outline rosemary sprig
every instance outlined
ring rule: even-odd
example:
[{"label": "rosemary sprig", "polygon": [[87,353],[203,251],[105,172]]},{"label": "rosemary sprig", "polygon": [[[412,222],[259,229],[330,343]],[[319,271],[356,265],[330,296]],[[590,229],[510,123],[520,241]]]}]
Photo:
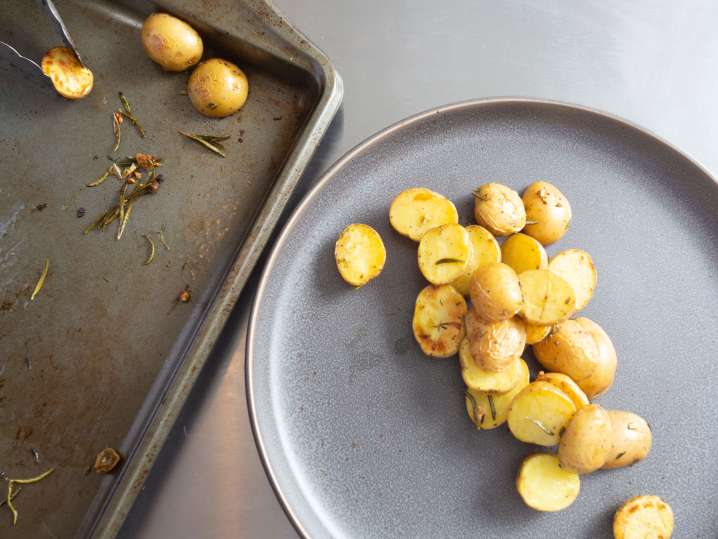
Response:
[{"label": "rosemary sprig", "polygon": [[145,261],[143,265],[147,265],[151,264],[154,260],[156,255],[156,247],[155,243],[149,235],[145,234],[144,235],[144,236],[149,243],[150,247],[150,253],[148,257]]},{"label": "rosemary sprig", "polygon": [[145,138],[145,133],[139,121],[133,113],[131,106],[129,102],[122,92],[117,92],[122,105],[123,109],[124,110],[119,112],[132,123],[137,129],[141,138]]},{"label": "rosemary sprig", "polygon": [[211,151],[223,157],[226,157],[225,149],[221,142],[230,138],[230,135],[222,135],[218,136],[210,135],[201,135],[189,133],[179,130],[178,131],[180,134],[202,145]]},{"label": "rosemary sprig", "polygon": [[[18,487],[18,488],[13,490],[12,499],[13,501],[22,491],[22,487]],[[0,500],[0,507],[1,507],[7,504],[7,498]]]},{"label": "rosemary sprig", "polygon": [[42,272],[37,282],[31,295],[30,299],[32,302],[42,289],[43,288],[48,274],[49,268],[49,258],[46,258],[44,264]]},{"label": "rosemary sprig", "polygon": [[435,262],[435,265],[447,264],[452,263],[464,263],[465,261],[461,259],[455,258],[442,258]]},{"label": "rosemary sprig", "polygon": [[121,130],[120,126],[123,121],[123,115],[119,112],[113,112],[113,131],[115,139],[115,144],[112,151],[113,152],[117,151],[120,145],[121,141]]},{"label": "rosemary sprig", "polygon": [[35,477],[24,479],[8,479],[8,487],[6,499],[6,503],[13,516],[13,526],[17,525],[18,513],[12,502],[15,496],[13,493],[14,484],[30,484],[38,482],[46,478],[54,472],[54,468],[51,468],[43,473]]},{"label": "rosemary sprig", "polygon": [[531,422],[541,429],[543,432],[549,436],[553,436],[555,435],[554,431],[551,430],[547,427],[540,421],[536,419],[528,418],[526,419]]},{"label": "rosemary sprig", "polygon": [[125,229],[126,225],[129,220],[133,207],[133,202],[128,202],[126,210],[123,217],[120,221],[118,228],[116,239],[120,240],[122,236]]},{"label": "rosemary sprig", "polygon": [[492,394],[487,394],[487,399],[489,403],[489,404],[493,422],[494,421],[496,420],[496,410],[495,405]]}]

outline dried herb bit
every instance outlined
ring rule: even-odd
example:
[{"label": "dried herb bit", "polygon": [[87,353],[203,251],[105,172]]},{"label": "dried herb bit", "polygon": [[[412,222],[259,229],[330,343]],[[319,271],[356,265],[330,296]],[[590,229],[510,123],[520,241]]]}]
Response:
[{"label": "dried herb bit", "polygon": [[475,398],[469,391],[465,391],[465,397],[471,402],[472,410],[472,418],[477,430],[480,430],[480,425],[483,424],[484,418],[484,414],[480,412],[477,402]]},{"label": "dried herb bit", "polygon": [[441,322],[435,326],[434,325],[435,329],[446,330],[450,327],[455,327],[453,328],[461,329],[463,325],[459,322]]},{"label": "dried herb bit", "polygon": [[94,466],[95,472],[99,474],[105,474],[109,473],[115,469],[122,459],[121,455],[113,448],[105,448],[97,455]]},{"label": "dried herb bit", "polygon": [[36,205],[35,209],[38,211],[42,211],[47,207],[47,203],[41,203],[37,205]]},{"label": "dried herb bit", "polygon": [[120,127],[123,122],[123,115],[119,112],[113,112],[113,131],[115,139],[115,144],[111,152],[116,152],[120,146],[121,140],[121,127]]},{"label": "dried herb bit", "polygon": [[535,419],[531,419],[527,418],[527,420],[533,423],[545,433],[549,436],[554,436],[555,433],[547,427],[540,421]]},{"label": "dried herb bit", "polygon": [[85,216],[86,211],[84,207],[81,207],[77,209],[76,214],[77,218],[81,218]]},{"label": "dried herb bit", "polygon": [[122,92],[117,92],[122,105],[123,109],[120,113],[132,123],[136,127],[141,138],[145,138],[145,132],[138,120],[133,114],[131,106],[129,102]]},{"label": "dried herb bit", "polygon": [[137,153],[134,157],[134,161],[138,167],[144,169],[149,170],[157,168],[161,166],[161,159],[158,158],[149,154],[141,153]]},{"label": "dried herb bit", "polygon": [[214,136],[212,135],[201,135],[188,133],[180,130],[178,132],[184,136],[202,145],[211,151],[223,157],[226,157],[225,149],[221,142],[230,139],[229,135]]},{"label": "dried herb bit", "polygon": [[178,296],[177,301],[183,303],[188,303],[191,299],[191,291],[189,285],[186,285],[184,289]]},{"label": "dried herb bit", "polygon": [[37,282],[31,295],[30,299],[32,302],[42,289],[43,288],[48,274],[49,268],[49,260],[50,259],[46,258],[42,272]]},{"label": "dried herb bit", "polygon": [[[165,235],[165,226],[163,223],[160,228],[159,234],[159,238],[161,243],[168,251],[171,250],[169,245],[166,240]],[[159,181],[159,176],[157,179],[158,183]]]},{"label": "dried herb bit", "polygon": [[39,463],[40,461],[40,456],[39,451],[35,448],[30,448],[30,451],[32,455],[35,462],[35,463]]},{"label": "dried herb bit", "polygon": [[147,265],[151,264],[154,260],[156,255],[156,248],[155,243],[152,239],[151,237],[146,234],[144,234],[144,236],[149,243],[150,247],[150,253],[148,257],[145,261],[143,265]]},{"label": "dried herb bit", "polygon": [[95,187],[101,185],[109,176],[111,173],[112,169],[111,167],[106,171],[99,177],[95,180],[85,185],[88,187]]},{"label": "dried herb bit", "polygon": [[8,487],[6,499],[6,503],[13,516],[12,526],[15,526],[18,518],[18,512],[12,502],[16,495],[13,491],[16,484],[30,484],[38,482],[46,478],[54,472],[54,468],[50,468],[50,469],[35,477],[24,479],[8,479]]},{"label": "dried herb bit", "polygon": [[492,394],[488,394],[487,397],[488,402],[489,402],[492,419],[494,422],[496,419],[496,410],[495,405]]},{"label": "dried herb bit", "polygon": [[435,262],[435,265],[439,265],[453,263],[464,263],[465,261],[461,259],[453,258],[442,258]]},{"label": "dried herb bit", "polygon": [[615,460],[618,460],[626,454],[625,450],[624,452],[619,453],[615,458]]}]

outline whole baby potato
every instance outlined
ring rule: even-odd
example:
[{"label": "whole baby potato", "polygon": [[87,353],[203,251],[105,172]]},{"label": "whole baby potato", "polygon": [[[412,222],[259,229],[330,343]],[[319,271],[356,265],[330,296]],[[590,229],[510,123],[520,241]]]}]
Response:
[{"label": "whole baby potato", "polygon": [[526,226],[523,230],[524,233],[536,239],[544,245],[552,244],[560,239],[568,230],[572,215],[570,204],[561,191],[552,184],[544,181],[537,181],[528,186],[521,197],[526,213]]},{"label": "whole baby potato", "polygon": [[149,16],[144,22],[141,32],[141,41],[144,49],[148,56],[166,70],[171,71],[182,71],[198,63],[203,53],[203,45],[201,37],[189,24],[175,17],[165,13],[156,13]]},{"label": "whole baby potato", "polygon": [[477,223],[483,226],[495,235],[500,236],[507,236],[521,230],[526,225],[526,212],[522,201],[517,192],[505,185],[497,183],[489,183],[481,186],[474,191],[474,215]]},{"label": "whole baby potato", "polygon": [[612,447],[612,426],[608,413],[600,406],[596,404],[590,404],[577,410],[567,425],[565,431],[561,436],[558,452],[559,460],[562,468],[582,474],[590,473],[602,467],[606,462]]},{"label": "whole baby potato", "polygon": [[518,312],[522,305],[523,298],[518,276],[510,266],[502,263],[491,263],[477,269],[471,280],[470,287],[470,296],[476,313],[485,320],[490,321],[506,320],[512,317]]},{"label": "whole baby potato", "polygon": [[634,413],[616,410],[609,410],[608,414],[612,425],[612,447],[603,468],[608,469],[618,468],[631,465],[645,458],[651,450],[652,444],[652,433],[649,425],[644,419]]},{"label": "whole baby potato", "polygon": [[243,106],[247,99],[249,87],[247,78],[243,71],[234,64],[223,59],[213,58],[199,64],[192,73],[188,81],[188,95],[195,108],[202,114],[206,116],[220,118],[228,116],[236,112]]}]

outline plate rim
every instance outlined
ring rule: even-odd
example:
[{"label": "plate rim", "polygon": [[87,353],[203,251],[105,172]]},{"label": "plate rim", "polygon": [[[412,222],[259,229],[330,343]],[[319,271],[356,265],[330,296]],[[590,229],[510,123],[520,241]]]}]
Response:
[{"label": "plate rim", "polygon": [[315,198],[343,167],[358,155],[387,138],[396,132],[435,115],[469,109],[503,105],[526,105],[538,107],[546,107],[584,113],[604,119],[635,131],[672,152],[718,186],[718,176],[713,174],[702,162],[655,132],[623,117],[592,107],[564,101],[530,97],[516,97],[506,96],[469,99],[431,108],[406,117],[368,136],[341,156],[325,171],[292,211],[273,244],[262,270],[250,311],[245,344],[245,389],[250,425],[259,458],[268,481],[281,507],[291,524],[302,539],[313,539],[311,535],[298,517],[281,488],[269,459],[260,429],[255,404],[255,390],[253,381],[254,365],[254,343],[257,324],[257,314],[279,253],[294,227]]}]

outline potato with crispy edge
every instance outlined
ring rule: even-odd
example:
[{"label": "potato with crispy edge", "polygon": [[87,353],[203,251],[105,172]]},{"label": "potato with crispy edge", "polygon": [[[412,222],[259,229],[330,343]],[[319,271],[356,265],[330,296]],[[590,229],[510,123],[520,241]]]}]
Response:
[{"label": "potato with crispy edge", "polygon": [[516,318],[501,321],[487,322],[480,319],[471,308],[465,318],[466,335],[469,342],[471,354],[477,364],[484,370],[499,372],[508,368],[516,357],[523,353],[525,346],[525,327],[522,321]]},{"label": "potato with crispy edge", "polygon": [[519,275],[520,286],[523,298],[520,314],[527,322],[538,325],[550,325],[567,319],[574,310],[575,304],[575,295],[572,287],[561,277],[548,270],[528,270]]},{"label": "potato with crispy edge", "polygon": [[433,284],[449,284],[465,272],[473,254],[473,248],[469,234],[465,228],[457,224],[447,224],[432,229],[425,233],[420,241],[418,249],[418,265],[421,272],[428,281]]},{"label": "potato with crispy edge", "polygon": [[545,269],[548,265],[548,257],[542,244],[532,237],[522,233],[517,233],[508,237],[501,246],[501,252],[502,262],[510,266],[519,274],[525,271],[536,269]]},{"label": "potato with crispy edge", "polygon": [[501,262],[501,252],[499,244],[493,235],[487,230],[479,225],[470,225],[465,227],[469,234],[473,248],[473,255],[471,258],[469,266],[463,275],[454,280],[451,284],[461,293],[467,297],[470,293],[470,287],[472,276],[477,269],[491,263]]},{"label": "potato with crispy edge", "polygon": [[558,456],[562,468],[581,474],[588,474],[602,467],[605,463],[610,453],[612,440],[612,430],[611,421],[606,410],[596,404],[589,404],[578,409],[567,425],[559,443]]},{"label": "potato with crispy edge", "polygon": [[198,63],[203,53],[203,43],[201,38],[194,28],[185,22],[171,15],[164,13],[154,13],[147,18],[143,24],[141,31],[141,42],[147,55],[165,70],[177,72],[182,71]]},{"label": "potato with crispy edge", "polygon": [[489,321],[505,320],[511,318],[521,309],[523,298],[518,276],[510,266],[502,263],[491,263],[479,268],[472,277],[470,288],[470,294],[474,311],[483,319]]},{"label": "potato with crispy edge", "polygon": [[568,376],[562,373],[554,372],[548,372],[540,371],[535,381],[546,381],[556,386],[572,400],[576,406],[577,410],[589,404],[589,399],[580,387]]},{"label": "potato with crispy edge", "polygon": [[674,528],[674,516],[671,507],[656,495],[642,495],[630,498],[618,509],[614,516],[613,527],[614,539],[670,539]]},{"label": "potato with crispy edge", "polygon": [[514,399],[508,412],[508,425],[512,433],[518,440],[528,443],[545,446],[552,446],[558,444],[562,432],[576,411],[576,407],[572,400],[554,385],[544,381],[535,381],[522,390]]},{"label": "potato with crispy edge", "polygon": [[608,470],[632,465],[645,458],[650,452],[652,445],[652,432],[648,423],[641,417],[634,413],[617,410],[609,410],[608,414],[612,427],[612,446],[603,468]]},{"label": "potato with crispy edge", "polygon": [[451,285],[429,285],[420,292],[416,299],[412,325],[415,338],[424,353],[429,356],[443,358],[450,357],[458,352],[459,345],[465,334],[463,320],[468,310],[465,299]]},{"label": "potato with crispy edge", "polygon": [[563,373],[572,378],[585,393],[589,400],[605,392],[613,384],[617,363],[616,352],[609,337],[597,323],[582,317],[574,320],[568,320],[554,326],[548,337],[533,346],[534,354],[541,365],[548,370]]},{"label": "potato with crispy edge", "polygon": [[524,233],[535,238],[544,245],[549,245],[559,240],[568,230],[572,216],[571,206],[561,191],[549,182],[537,181],[528,186],[523,193],[522,198],[526,213],[526,226],[523,230]]},{"label": "potato with crispy edge", "polygon": [[59,94],[68,99],[80,99],[89,94],[93,88],[94,78],[92,71],[81,63],[72,50],[66,47],[53,47],[42,58],[41,65],[42,71],[51,81],[54,87]]},{"label": "potato with crispy edge", "polygon": [[411,188],[403,191],[394,198],[390,207],[389,216],[391,226],[400,234],[406,236],[415,241],[420,241],[424,234],[433,228],[447,224],[458,224],[458,213],[454,204],[445,197],[426,188]]},{"label": "potato with crispy edge", "polygon": [[384,266],[386,258],[386,251],[379,233],[367,224],[351,224],[344,229],[335,244],[335,260],[341,276],[348,283],[357,287],[362,286],[380,274]]},{"label": "potato with crispy edge", "polygon": [[467,387],[479,391],[498,393],[503,393],[511,390],[519,383],[522,373],[521,358],[516,356],[512,362],[502,371],[493,371],[482,369],[473,358],[470,349],[470,344],[467,338],[464,338],[460,345],[459,352],[459,356],[462,378]]},{"label": "potato with crispy edge", "polygon": [[474,209],[474,215],[477,223],[483,226],[495,235],[500,236],[507,236],[521,230],[526,225],[526,212],[522,201],[517,192],[505,185],[498,183],[488,183],[481,186],[473,192],[475,204]]},{"label": "potato with crispy edge", "polygon": [[547,454],[534,454],[525,458],[521,466],[516,482],[516,487],[520,495],[527,506],[538,511],[549,512],[559,511],[568,507],[574,502],[580,491],[580,478],[578,474],[564,469],[560,466],[558,459],[555,455]]},{"label": "potato with crispy edge", "polygon": [[569,249],[561,252],[552,258],[548,266],[549,270],[560,276],[573,287],[575,295],[575,311],[581,310],[587,306],[593,296],[597,283],[597,273],[592,259],[589,253],[580,249]]},{"label": "potato with crispy edge", "polygon": [[468,415],[477,428],[483,430],[488,430],[493,429],[505,423],[507,419],[508,411],[513,400],[529,383],[530,375],[526,362],[520,359],[521,374],[517,385],[509,391],[504,393],[495,393],[475,390],[469,387],[466,391],[465,396],[465,402]]}]

